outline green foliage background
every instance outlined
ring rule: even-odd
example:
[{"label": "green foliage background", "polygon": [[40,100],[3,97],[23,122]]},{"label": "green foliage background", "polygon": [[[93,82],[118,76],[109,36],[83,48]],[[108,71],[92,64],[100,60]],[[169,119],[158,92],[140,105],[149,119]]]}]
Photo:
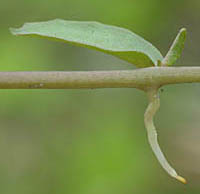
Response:
[{"label": "green foliage background", "polygon": [[[67,194],[112,194],[131,193],[144,194],[199,193],[200,167],[200,144],[199,140],[200,134],[199,128],[200,124],[200,84],[195,84],[167,86],[161,94],[161,108],[156,119],[161,147],[179,173],[188,179],[189,184],[184,186],[168,176],[159,165],[148,144],[143,122],[143,115],[147,104],[145,94],[135,89],[66,90],[0,90],[0,193],[7,194],[15,193],[24,194]],[[69,20],[94,20],[108,24],[121,26],[132,30],[151,42],[165,54],[178,31],[183,26],[188,29],[188,38],[184,52],[179,65],[200,65],[200,40],[199,36],[200,30],[199,22],[200,18],[200,1],[194,0],[170,0],[166,1],[156,0],[100,0],[66,0],[48,1],[36,0],[32,1],[18,0],[1,0],[0,5],[0,71],[11,71],[61,70],[66,71],[89,70],[108,70],[135,69],[132,65],[110,56],[83,48],[74,47],[63,43],[31,38],[15,37],[9,33],[8,28],[21,26],[24,22],[41,21],[58,18]]]}]

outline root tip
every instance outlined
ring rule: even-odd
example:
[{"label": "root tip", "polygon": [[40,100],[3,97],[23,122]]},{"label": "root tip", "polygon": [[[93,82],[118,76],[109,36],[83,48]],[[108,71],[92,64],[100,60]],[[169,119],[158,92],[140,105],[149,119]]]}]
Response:
[{"label": "root tip", "polygon": [[187,183],[186,179],[182,178],[184,177],[178,176],[177,175],[176,179],[185,184]]}]

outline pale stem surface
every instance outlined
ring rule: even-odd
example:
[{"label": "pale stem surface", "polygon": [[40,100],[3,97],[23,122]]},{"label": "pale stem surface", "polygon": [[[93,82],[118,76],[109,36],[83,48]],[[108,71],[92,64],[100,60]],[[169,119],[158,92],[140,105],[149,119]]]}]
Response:
[{"label": "pale stem surface", "polygon": [[200,82],[200,67],[149,67],[151,68],[146,68],[134,70],[108,71],[77,71],[67,72],[63,71],[35,72],[0,72],[0,89],[79,89],[112,88],[135,88],[143,90],[153,87],[159,87],[170,84],[191,83]]}]

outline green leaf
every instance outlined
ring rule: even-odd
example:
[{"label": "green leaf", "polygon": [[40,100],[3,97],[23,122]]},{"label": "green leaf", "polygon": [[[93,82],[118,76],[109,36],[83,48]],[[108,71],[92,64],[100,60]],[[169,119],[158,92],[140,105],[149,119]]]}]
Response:
[{"label": "green leaf", "polygon": [[184,28],[182,28],[179,32],[173,43],[166,56],[163,60],[162,62],[162,66],[170,66],[174,64],[180,57],[183,50],[186,38],[187,32],[188,31]]},{"label": "green leaf", "polygon": [[16,29],[11,28],[11,32],[15,35],[26,36],[36,36],[58,40],[71,43],[76,45],[93,49],[104,52],[105,53],[110,54],[129,62],[139,67],[145,67],[156,66],[158,60],[162,61],[163,58],[159,51],[150,43],[145,40],[139,36],[128,30],[118,27],[103,24],[96,22],[87,22],[71,21],[67,21],[59,19],[49,21],[34,23],[26,23],[22,28]]}]

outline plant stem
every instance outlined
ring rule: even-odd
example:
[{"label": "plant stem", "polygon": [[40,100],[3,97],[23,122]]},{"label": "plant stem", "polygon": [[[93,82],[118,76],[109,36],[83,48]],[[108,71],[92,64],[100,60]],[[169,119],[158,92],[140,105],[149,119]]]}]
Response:
[{"label": "plant stem", "polygon": [[149,67],[151,68],[146,68],[134,70],[110,71],[77,71],[67,72],[63,71],[35,72],[0,72],[0,89],[79,89],[112,88],[135,88],[143,90],[153,87],[160,87],[164,85],[172,84],[185,83],[189,83],[200,82],[200,67]]}]

